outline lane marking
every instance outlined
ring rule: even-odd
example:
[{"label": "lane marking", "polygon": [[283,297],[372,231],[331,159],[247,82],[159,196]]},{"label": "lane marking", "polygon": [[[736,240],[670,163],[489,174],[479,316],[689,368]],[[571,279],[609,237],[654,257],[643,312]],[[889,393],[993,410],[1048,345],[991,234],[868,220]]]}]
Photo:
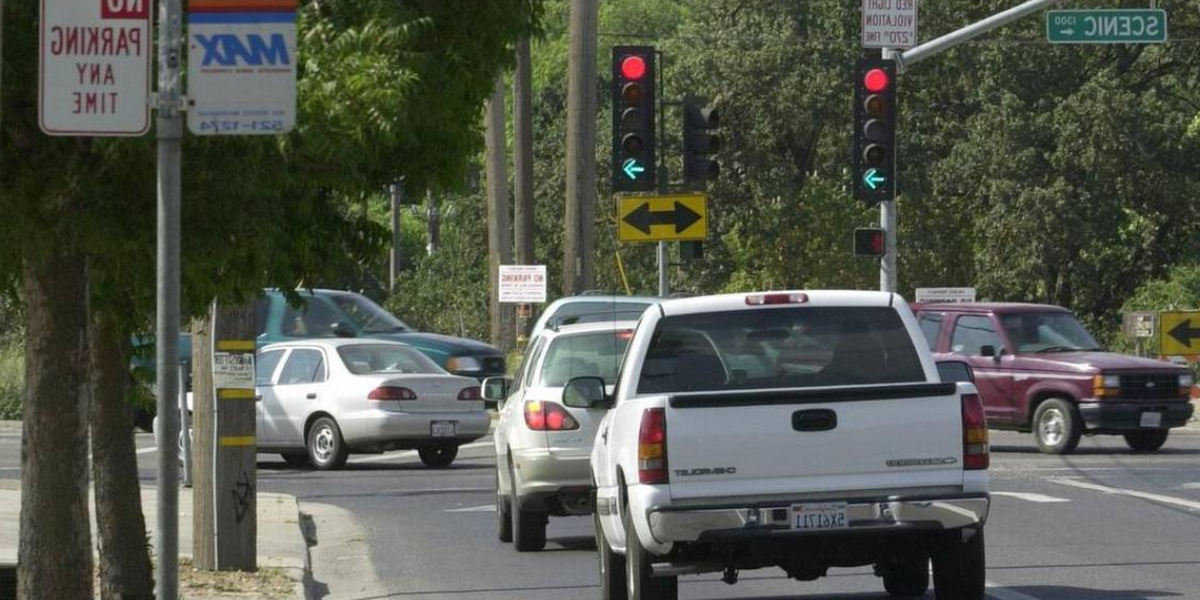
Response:
[{"label": "lane marking", "polygon": [[1035,493],[1011,492],[1000,492],[994,491],[990,493],[995,496],[1001,496],[1010,497],[1027,501],[1041,503],[1054,503],[1071,502],[1070,499],[1056,497]]},{"label": "lane marking", "polygon": [[1195,489],[1200,489],[1200,482],[1193,483],[1187,483],[1182,485],[1181,488],[1190,490]]},{"label": "lane marking", "polygon": [[[418,456],[418,452],[414,450],[404,450],[402,451],[394,451],[376,455],[372,455],[360,458],[352,458],[348,462],[352,464],[370,463],[409,458]],[[460,450],[466,450],[493,446],[492,442],[475,442],[473,443],[465,444],[459,447]]]},{"label": "lane marking", "polygon": [[484,512],[495,512],[496,508],[494,504],[486,505],[466,508],[448,509],[443,512],[452,513],[461,513]]},{"label": "lane marking", "polygon": [[1037,598],[1014,590],[1008,589],[994,582],[988,581],[984,583],[987,589],[987,595],[991,596],[999,600],[1041,600]]},{"label": "lane marking", "polygon": [[140,455],[142,454],[146,454],[150,453],[157,452],[157,447],[147,447],[149,448],[144,448],[136,450],[136,454]]},{"label": "lane marking", "polygon": [[1138,498],[1181,507],[1193,510],[1200,511],[1200,502],[1162,495],[1106,486],[1064,478],[1046,478],[1051,482],[1083,489]]}]

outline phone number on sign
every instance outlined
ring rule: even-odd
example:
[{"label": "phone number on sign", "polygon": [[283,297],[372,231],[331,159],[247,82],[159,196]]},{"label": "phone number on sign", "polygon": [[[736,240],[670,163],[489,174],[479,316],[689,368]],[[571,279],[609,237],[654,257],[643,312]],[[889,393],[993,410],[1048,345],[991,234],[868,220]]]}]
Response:
[{"label": "phone number on sign", "polygon": [[200,127],[201,131],[218,133],[235,132],[282,132],[284,128],[284,122],[281,118],[276,120],[248,120],[244,121],[234,120],[206,120],[201,122]]}]

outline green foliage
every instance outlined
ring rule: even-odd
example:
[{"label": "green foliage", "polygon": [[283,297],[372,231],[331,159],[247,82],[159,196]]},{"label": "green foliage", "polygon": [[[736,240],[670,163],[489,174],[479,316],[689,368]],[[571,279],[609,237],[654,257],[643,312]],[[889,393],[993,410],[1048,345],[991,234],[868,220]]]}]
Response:
[{"label": "green foliage", "polygon": [[1139,286],[1132,296],[1121,307],[1121,312],[1142,311],[1191,310],[1200,309],[1200,263],[1180,264],[1171,270],[1167,278],[1148,281]]},{"label": "green foliage", "polygon": [[24,352],[21,343],[7,342],[0,345],[0,420],[21,420],[24,386]]}]

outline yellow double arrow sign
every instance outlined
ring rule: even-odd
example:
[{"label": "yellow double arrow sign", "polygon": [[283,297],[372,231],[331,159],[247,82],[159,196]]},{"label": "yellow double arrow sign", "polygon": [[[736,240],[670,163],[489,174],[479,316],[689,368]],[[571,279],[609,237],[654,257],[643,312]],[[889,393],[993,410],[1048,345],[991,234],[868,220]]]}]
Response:
[{"label": "yellow double arrow sign", "polygon": [[683,241],[702,240],[707,237],[707,196],[703,194],[644,196],[621,197],[618,206],[618,237],[621,242]]}]

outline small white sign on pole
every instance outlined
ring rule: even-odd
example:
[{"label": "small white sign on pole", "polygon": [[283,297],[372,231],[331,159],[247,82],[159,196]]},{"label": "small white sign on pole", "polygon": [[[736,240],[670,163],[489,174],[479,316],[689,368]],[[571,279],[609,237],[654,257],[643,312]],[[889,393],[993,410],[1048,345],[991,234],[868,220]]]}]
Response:
[{"label": "small white sign on pole", "polygon": [[862,0],[862,48],[911,48],[917,44],[917,0]]},{"label": "small white sign on pole", "polygon": [[153,40],[150,31],[150,0],[42,0],[41,5],[39,77],[39,125],[44,134],[60,136],[138,136],[147,132],[150,125],[150,81]]},{"label": "small white sign on pole", "polygon": [[188,113],[188,130],[197,135],[270,135],[286,133],[294,127],[296,107],[296,18],[294,2],[259,0],[229,0],[225,2],[189,2],[188,27],[188,91],[191,104]]},{"label": "small white sign on pole", "polygon": [[255,354],[251,352],[237,352],[213,351],[213,389],[255,389],[255,370],[254,366]]},{"label": "small white sign on pole", "polygon": [[915,303],[967,303],[976,301],[976,289],[972,287],[967,287],[963,288],[916,288]]},{"label": "small white sign on pole", "polygon": [[500,265],[499,270],[499,303],[545,303],[547,298],[546,265]]}]

